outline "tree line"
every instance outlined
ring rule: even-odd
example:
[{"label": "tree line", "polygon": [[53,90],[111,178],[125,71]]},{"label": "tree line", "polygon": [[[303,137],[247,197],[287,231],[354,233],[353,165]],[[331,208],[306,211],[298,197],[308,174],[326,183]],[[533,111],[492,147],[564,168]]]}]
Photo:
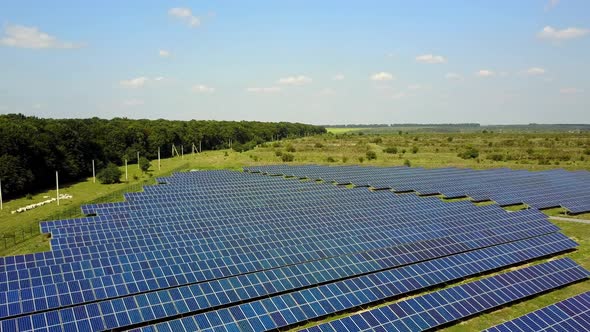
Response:
[{"label": "tree line", "polygon": [[17,114],[0,115],[0,177],[3,194],[8,197],[53,186],[55,171],[59,171],[61,181],[74,181],[92,175],[91,160],[95,160],[97,170],[110,163],[121,165],[125,159],[136,161],[137,152],[149,159],[156,159],[159,147],[163,158],[170,157],[172,144],[176,145],[180,152],[180,145],[184,145],[185,152],[191,152],[193,144],[203,150],[210,150],[228,148],[230,144],[234,150],[243,151],[251,149],[258,144],[271,140],[325,133],[325,128],[306,124],[281,122],[275,123],[248,121],[189,121],[153,120],[118,118],[108,120],[96,118],[86,119],[45,119]]}]

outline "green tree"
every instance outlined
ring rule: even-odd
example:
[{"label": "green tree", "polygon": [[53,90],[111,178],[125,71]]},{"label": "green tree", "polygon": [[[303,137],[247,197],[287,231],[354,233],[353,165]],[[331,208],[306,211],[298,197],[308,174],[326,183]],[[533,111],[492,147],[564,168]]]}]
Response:
[{"label": "green tree", "polygon": [[366,154],[367,160],[372,160],[377,159],[377,155],[375,151],[367,151]]},{"label": "green tree", "polygon": [[122,172],[115,164],[111,163],[109,163],[106,167],[99,171],[97,175],[97,179],[102,183],[105,184],[109,184],[118,183],[122,174]]},{"label": "green tree", "polygon": [[146,173],[149,169],[151,167],[151,163],[150,162],[147,158],[143,157],[140,157],[139,162],[139,166],[142,171],[142,172]]}]

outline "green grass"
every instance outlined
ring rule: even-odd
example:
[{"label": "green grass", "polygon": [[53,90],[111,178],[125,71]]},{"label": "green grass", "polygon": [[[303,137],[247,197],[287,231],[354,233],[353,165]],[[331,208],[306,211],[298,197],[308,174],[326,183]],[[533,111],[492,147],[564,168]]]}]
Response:
[{"label": "green grass", "polygon": [[332,128],[327,128],[327,130],[329,133],[338,134],[349,133],[353,132],[357,132],[362,131],[367,129],[369,128],[358,128],[338,127],[334,127]]}]

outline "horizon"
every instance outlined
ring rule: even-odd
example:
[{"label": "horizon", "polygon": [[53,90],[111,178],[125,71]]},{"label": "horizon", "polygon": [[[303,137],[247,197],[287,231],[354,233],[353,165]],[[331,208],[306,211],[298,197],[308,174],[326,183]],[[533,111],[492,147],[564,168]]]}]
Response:
[{"label": "horizon", "polygon": [[483,125],[590,124],[590,67],[587,60],[590,56],[590,2],[579,0],[529,0],[487,3],[466,1],[429,2],[375,1],[355,3],[299,1],[290,2],[257,1],[246,3],[205,1],[105,2],[101,3],[4,1],[0,19],[0,114],[21,114],[46,118],[108,118],[121,117],[143,119],[296,122],[320,125],[394,123],[445,124],[474,122]]}]

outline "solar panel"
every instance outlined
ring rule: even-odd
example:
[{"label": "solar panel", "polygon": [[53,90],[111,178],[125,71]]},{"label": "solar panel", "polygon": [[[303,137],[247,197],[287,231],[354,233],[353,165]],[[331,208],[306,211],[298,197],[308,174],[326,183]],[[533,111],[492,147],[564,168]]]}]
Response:
[{"label": "solar panel", "polygon": [[[51,252],[0,258],[0,324],[2,331],[14,328],[103,330],[143,327],[162,321],[161,329],[216,326],[256,330],[296,325],[302,321],[380,301],[459,278],[573,249],[577,245],[565,236],[536,209],[508,212],[496,205],[476,206],[468,202],[444,202],[438,198],[338,186],[330,182],[320,183],[230,171],[205,171],[177,174],[160,180],[167,184],[146,187],[144,192],[128,194],[126,202],[88,205],[84,210],[97,216],[41,223],[42,231],[51,232]],[[349,167],[331,177],[342,182],[361,167]],[[381,180],[388,174],[376,174],[373,180]]]},{"label": "solar panel", "polygon": [[590,273],[569,259],[560,259],[506,273],[438,291],[333,321],[304,330],[309,332],[326,331],[355,331],[374,330],[421,331],[434,328],[494,308],[555,288],[588,278]]},{"label": "solar panel", "polygon": [[543,308],[504,323],[485,330],[488,332],[497,332],[520,331],[524,332],[549,331],[590,331],[590,292],[584,293]]},{"label": "solar panel", "polygon": [[250,172],[255,171],[266,174],[292,174],[299,177],[306,177],[316,179],[326,179],[340,183],[351,183],[361,185],[368,185],[378,188],[391,188],[396,191],[413,191],[423,194],[442,194],[448,197],[471,197],[476,201],[493,200],[502,205],[509,205],[525,203],[536,208],[564,207],[573,213],[590,212],[590,172],[584,171],[571,172],[560,170],[538,171],[534,172],[519,170],[500,169],[480,170],[449,168],[430,169],[399,167],[385,167],[297,166],[277,165],[275,166],[258,166],[243,169]]}]

